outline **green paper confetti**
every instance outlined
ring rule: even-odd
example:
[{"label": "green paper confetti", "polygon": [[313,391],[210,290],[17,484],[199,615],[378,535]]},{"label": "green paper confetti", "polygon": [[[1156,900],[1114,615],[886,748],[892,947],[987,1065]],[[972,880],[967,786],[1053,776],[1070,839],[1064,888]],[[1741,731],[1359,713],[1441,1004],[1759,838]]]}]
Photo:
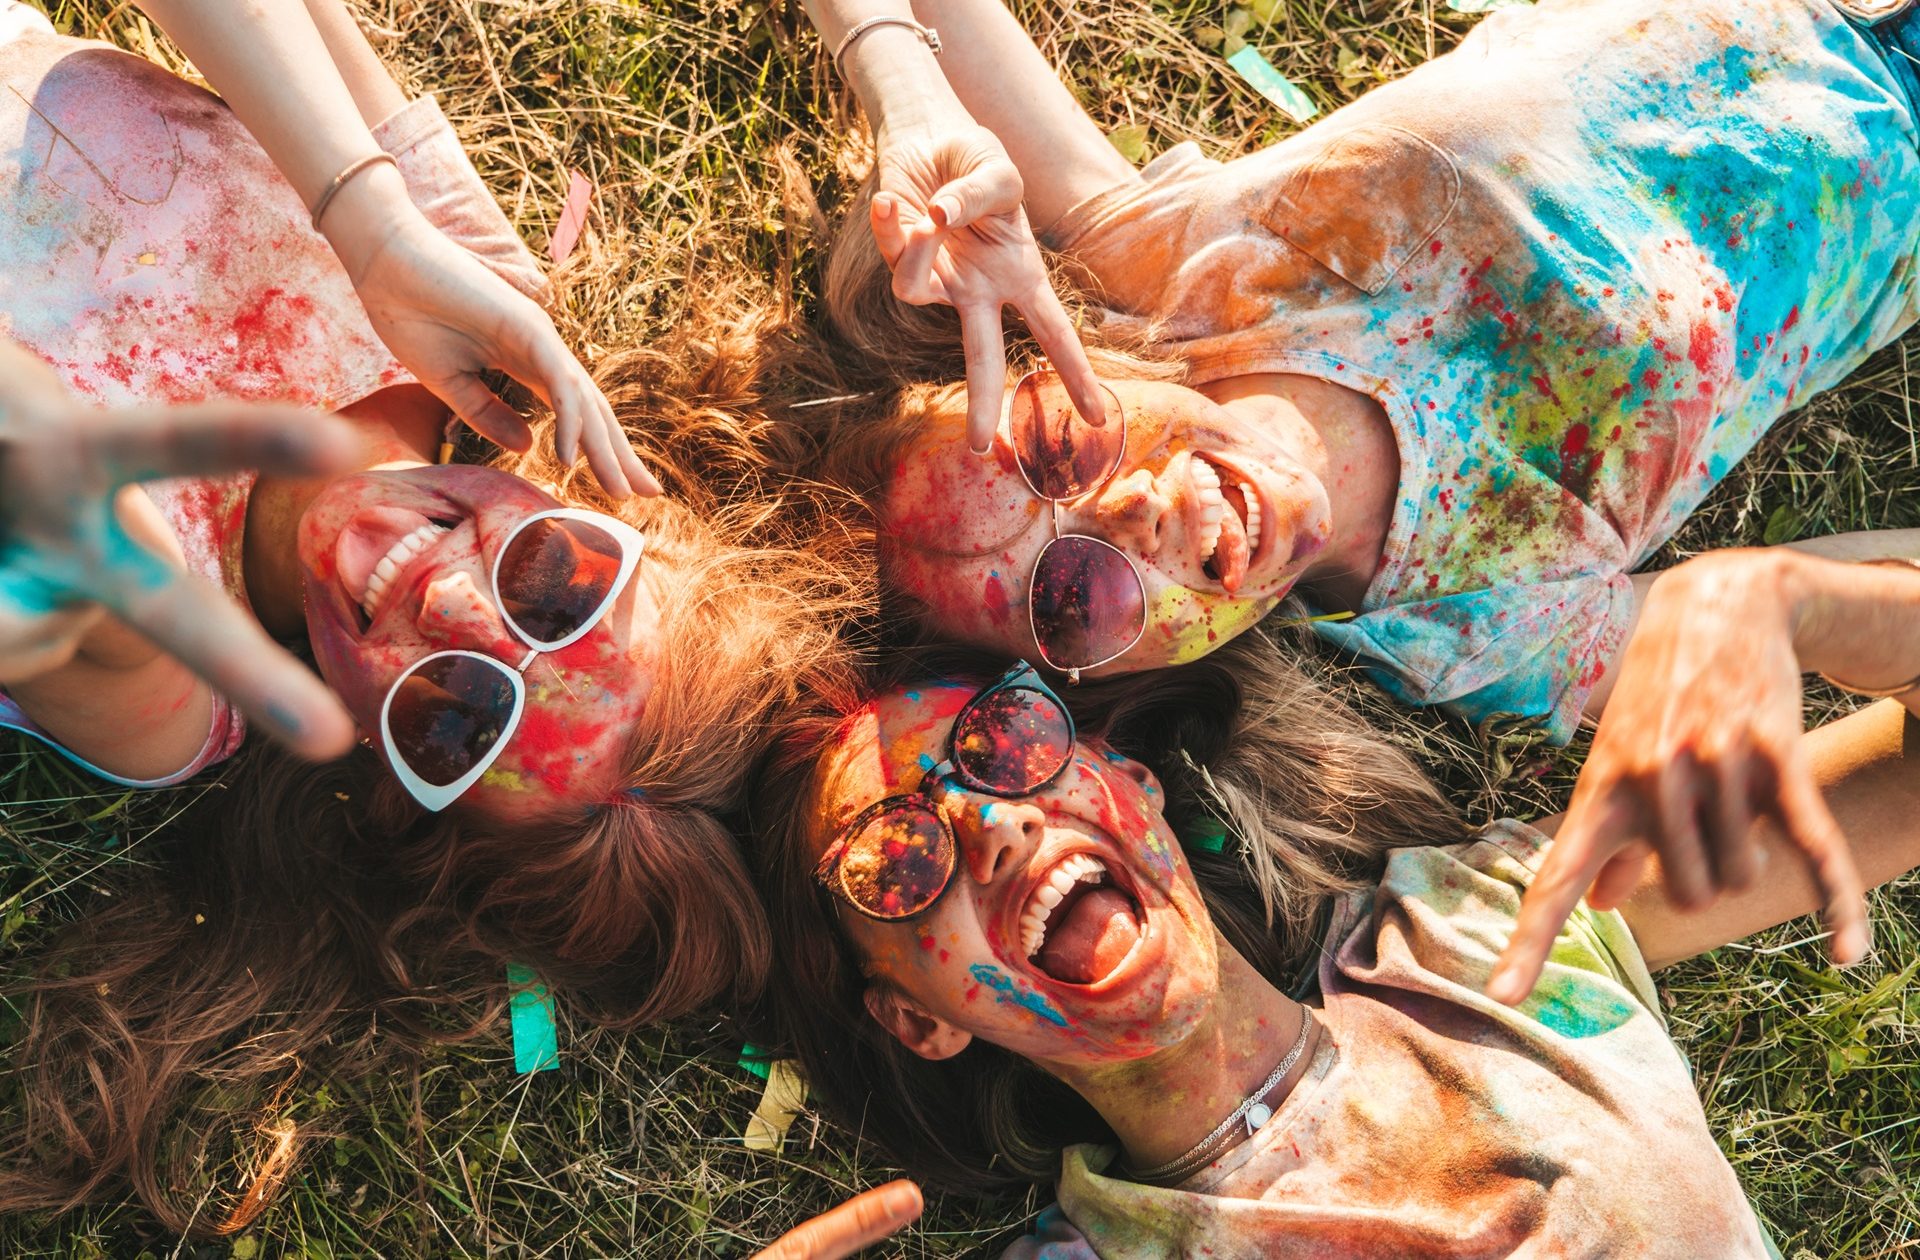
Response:
[{"label": "green paper confetti", "polygon": [[1506,8],[1519,7],[1530,4],[1534,0],[1447,0],[1448,6],[1452,10],[1463,13],[1484,13]]},{"label": "green paper confetti", "polygon": [[1227,63],[1247,82],[1273,104],[1298,122],[1305,122],[1318,114],[1318,107],[1303,90],[1283,75],[1253,45],[1245,45],[1226,59]]},{"label": "green paper confetti", "polygon": [[516,1073],[524,1074],[558,1068],[557,1028],[549,991],[530,967],[518,963],[507,966],[507,979],[511,991],[509,1012]]},{"label": "green paper confetti", "polygon": [[1182,834],[1182,840],[1188,847],[1216,854],[1224,852],[1229,833],[1224,822],[1209,816],[1195,820],[1190,828]]},{"label": "green paper confetti", "polygon": [[736,1065],[764,1081],[769,1079],[771,1060],[766,1052],[751,1043],[743,1043]]}]

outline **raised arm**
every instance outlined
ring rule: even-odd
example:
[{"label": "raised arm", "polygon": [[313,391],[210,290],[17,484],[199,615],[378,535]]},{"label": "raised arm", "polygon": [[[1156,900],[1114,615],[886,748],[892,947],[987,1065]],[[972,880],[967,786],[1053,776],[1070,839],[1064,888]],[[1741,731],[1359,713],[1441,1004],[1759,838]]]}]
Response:
[{"label": "raised arm", "polygon": [[1116,186],[1138,182],[1138,173],[1117,151],[1058,78],[1054,70],[1001,0],[915,0],[914,11],[921,20],[940,29],[946,46],[940,58],[948,84],[976,120],[1000,138],[1024,180],[1027,210],[1041,241],[1046,241],[1061,218],[1080,202]]},{"label": "raised arm", "polygon": [[[908,0],[805,0],[824,45],[857,93],[874,127],[877,157],[871,227],[880,252],[894,275],[894,295],[912,304],[947,303],[957,308],[961,321],[969,379],[967,437],[974,450],[985,451],[997,424],[1007,374],[1001,311],[1009,304],[1018,310],[1062,377],[1079,410],[1097,424],[1105,421],[1101,392],[1077,335],[1049,280],[1024,208],[1023,176],[992,129],[980,126],[946,80],[942,59],[974,37],[970,15],[955,10],[956,25],[940,31],[937,22],[922,23]],[[931,43],[937,36],[943,49],[937,56]]]},{"label": "raised arm", "polygon": [[[545,311],[438,232],[412,203],[399,172],[380,156],[365,115],[383,102],[381,90],[341,25],[352,21],[335,0],[140,0],[140,6],[167,30],[243,122],[310,209],[325,209],[316,223],[339,257],[379,335],[399,360],[470,427],[504,445],[522,450],[532,441],[528,426],[481,379],[485,370],[502,370],[536,393],[556,413],[556,446],[569,461],[583,448],[598,479],[614,494],[659,490],[622,434],[611,407],[558,335]],[[309,11],[309,4],[322,13],[350,75],[358,76],[359,100]]]},{"label": "raised arm", "polygon": [[1648,855],[1659,854],[1661,881],[1673,906],[1701,912],[1722,893],[1744,893],[1758,883],[1763,826],[1774,828],[1798,851],[1817,896],[1804,908],[1824,907],[1838,962],[1858,960],[1868,942],[1862,884],[1847,836],[1823,798],[1808,744],[1802,740],[1801,674],[1820,670],[1852,687],[1885,694],[1900,689],[1904,703],[1920,710],[1920,568],[1842,563],[1783,549],[1713,553],[1677,567],[1653,586],[1625,657],[1620,679],[1556,841],[1523,905],[1516,931],[1487,991],[1515,1003],[1531,989],[1559,928],[1582,894],[1601,909],[1622,903],[1641,883]]}]

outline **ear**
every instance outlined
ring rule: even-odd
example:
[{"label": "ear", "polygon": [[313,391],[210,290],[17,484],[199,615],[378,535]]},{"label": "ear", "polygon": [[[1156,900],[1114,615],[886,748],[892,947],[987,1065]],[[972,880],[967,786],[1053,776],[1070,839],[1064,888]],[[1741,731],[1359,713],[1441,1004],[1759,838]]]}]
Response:
[{"label": "ear", "polygon": [[1140,785],[1151,795],[1164,798],[1164,788],[1154,772],[1144,764],[1103,747],[1100,751],[1108,764]]},{"label": "ear", "polygon": [[971,1043],[972,1034],[926,1012],[891,986],[875,983],[866,988],[864,1000],[869,1015],[904,1046],[921,1057],[935,1061],[948,1059],[958,1054]]}]

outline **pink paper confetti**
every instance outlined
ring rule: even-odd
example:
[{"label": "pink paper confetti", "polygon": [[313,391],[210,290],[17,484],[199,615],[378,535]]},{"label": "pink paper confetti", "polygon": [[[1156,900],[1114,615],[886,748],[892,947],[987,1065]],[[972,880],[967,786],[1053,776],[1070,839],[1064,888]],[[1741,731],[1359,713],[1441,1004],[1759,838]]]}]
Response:
[{"label": "pink paper confetti", "polygon": [[564,262],[574,249],[586,223],[595,187],[580,171],[572,170],[569,188],[549,245],[549,256],[556,265]]}]

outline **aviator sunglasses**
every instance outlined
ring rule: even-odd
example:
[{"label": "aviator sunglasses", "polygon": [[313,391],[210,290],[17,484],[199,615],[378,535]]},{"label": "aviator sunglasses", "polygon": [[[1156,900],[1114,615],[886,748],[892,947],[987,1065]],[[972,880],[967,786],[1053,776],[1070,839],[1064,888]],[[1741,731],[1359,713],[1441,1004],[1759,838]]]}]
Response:
[{"label": "aviator sunglasses", "polygon": [[1109,407],[1107,424],[1096,428],[1079,415],[1057,373],[1043,368],[1023,376],[1012,389],[1007,410],[1010,440],[1022,478],[1035,495],[1051,505],[1054,535],[1038,555],[1028,586],[1028,608],[1033,639],[1042,661],[1077,682],[1080,671],[1102,665],[1124,654],[1142,638],[1147,622],[1144,583],[1136,565],[1124,552],[1099,538],[1060,532],[1060,506],[1103,486],[1119,469],[1126,447],[1126,416],[1116,396],[1102,385]]},{"label": "aviator sunglasses", "polygon": [[476,652],[453,648],[424,656],[396,680],[385,697],[380,718],[381,739],[391,767],[405,789],[428,811],[440,812],[472,786],[503,751],[524,713],[526,693],[522,675],[538,656],[565,648],[591,631],[629,582],[644,549],[644,536],[624,522],[595,512],[561,508],[534,513],[515,525],[496,554],[491,575],[493,599],[509,631],[531,649],[516,666]]},{"label": "aviator sunglasses", "polygon": [[956,869],[958,845],[950,824],[938,808],[933,794],[947,780],[973,791],[1011,799],[1036,793],[1057,778],[1072,756],[1076,745],[1075,729],[1067,709],[1027,662],[1021,661],[995,682],[977,692],[955,719],[948,736],[946,758],[926,772],[917,791],[883,799],[858,814],[822,856],[814,877],[836,896],[867,917],[891,921],[910,918],[930,908],[945,891]]}]

